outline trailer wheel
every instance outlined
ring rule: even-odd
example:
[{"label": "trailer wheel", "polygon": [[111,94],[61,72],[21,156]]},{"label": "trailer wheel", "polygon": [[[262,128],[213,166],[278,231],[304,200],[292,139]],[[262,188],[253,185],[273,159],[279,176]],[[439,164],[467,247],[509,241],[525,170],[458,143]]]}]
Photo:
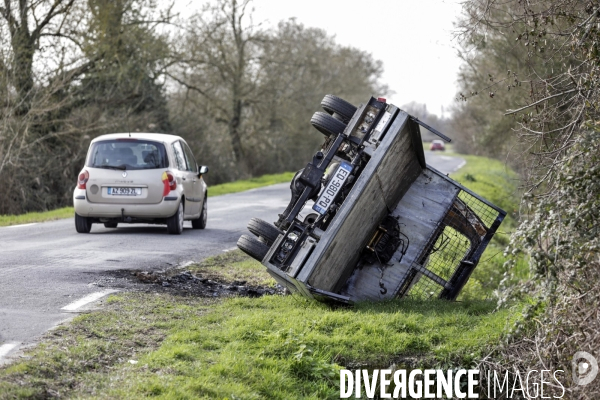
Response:
[{"label": "trailer wheel", "polygon": [[327,113],[321,112],[315,112],[311,119],[311,123],[316,129],[322,133],[327,136],[337,136],[338,134],[343,132],[347,125]]},{"label": "trailer wheel", "polygon": [[321,105],[325,111],[332,115],[347,124],[350,120],[358,108],[339,97],[332,95],[327,94],[322,100]]},{"label": "trailer wheel", "polygon": [[266,255],[269,250],[269,246],[261,242],[257,239],[253,237],[247,235],[243,235],[238,239],[237,244],[238,248],[258,261],[262,261]]},{"label": "trailer wheel", "polygon": [[278,236],[284,232],[281,231],[273,225],[261,219],[257,218],[252,218],[249,222],[247,226],[248,230],[255,235],[264,239],[269,247],[274,243]]}]

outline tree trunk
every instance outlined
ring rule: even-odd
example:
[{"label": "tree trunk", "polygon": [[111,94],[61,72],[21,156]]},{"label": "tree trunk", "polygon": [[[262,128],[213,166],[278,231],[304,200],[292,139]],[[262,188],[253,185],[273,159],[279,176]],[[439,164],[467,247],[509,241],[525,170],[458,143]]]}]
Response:
[{"label": "tree trunk", "polygon": [[232,117],[229,123],[229,130],[235,162],[238,163],[245,159],[242,145],[241,140],[241,134],[239,128],[241,123],[242,103],[241,99],[234,97],[233,102],[233,112]]},{"label": "tree trunk", "polygon": [[35,48],[34,38],[31,35],[26,24],[21,24],[18,28],[13,31],[11,42],[14,53],[14,57],[12,71],[14,85],[19,97],[19,104],[16,112],[20,115],[26,114],[30,108],[31,94],[33,87],[33,74],[32,67]]}]

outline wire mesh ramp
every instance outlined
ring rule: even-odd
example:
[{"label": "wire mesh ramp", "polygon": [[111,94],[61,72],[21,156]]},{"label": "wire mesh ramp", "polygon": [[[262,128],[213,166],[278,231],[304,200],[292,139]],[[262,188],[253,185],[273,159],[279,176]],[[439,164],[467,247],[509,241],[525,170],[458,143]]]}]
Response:
[{"label": "wire mesh ramp", "polygon": [[432,234],[421,250],[420,255],[413,263],[397,293],[398,297],[408,296],[412,298],[428,298],[435,297],[454,300],[468,280],[488,244],[506,215],[506,212],[455,182],[448,180],[459,189],[457,194],[442,220],[440,220]]}]

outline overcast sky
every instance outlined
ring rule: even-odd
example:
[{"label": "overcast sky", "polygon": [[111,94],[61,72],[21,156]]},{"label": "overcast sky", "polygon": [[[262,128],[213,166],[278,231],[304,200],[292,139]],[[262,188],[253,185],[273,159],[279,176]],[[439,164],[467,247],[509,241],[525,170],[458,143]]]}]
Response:
[{"label": "overcast sky", "polygon": [[[384,64],[383,80],[395,93],[388,97],[388,101],[400,106],[413,101],[426,104],[429,112],[440,115],[443,106],[446,110],[454,101],[456,90],[456,79],[460,62],[453,47],[452,36],[453,25],[460,11],[460,0],[381,0],[374,2],[360,0],[254,0],[254,22],[265,21],[275,26],[279,21],[294,17],[306,26],[322,28],[335,38],[339,44],[353,46],[370,53]],[[199,9],[206,1],[177,0],[176,8],[186,14],[193,8]],[[374,33],[381,34],[383,40],[374,40]]]}]

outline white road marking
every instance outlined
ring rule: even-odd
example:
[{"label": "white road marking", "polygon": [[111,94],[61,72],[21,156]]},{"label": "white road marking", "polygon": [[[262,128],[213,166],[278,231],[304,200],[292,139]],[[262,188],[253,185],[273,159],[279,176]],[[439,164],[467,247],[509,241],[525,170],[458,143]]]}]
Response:
[{"label": "white road marking", "polygon": [[446,161],[452,160],[452,157],[446,156],[441,156],[439,157],[443,160],[447,160]]},{"label": "white road marking", "polygon": [[62,307],[61,310],[68,311],[74,311],[83,306],[90,303],[95,301],[107,295],[118,291],[116,290],[108,289],[103,291],[90,294],[86,296],[81,299],[71,303],[66,306]]},{"label": "white road marking", "polygon": [[457,171],[458,170],[463,167],[466,163],[466,161],[464,161],[456,167],[453,172]]},{"label": "white road marking", "polygon": [[13,343],[6,343],[2,345],[0,345],[0,361],[4,357],[11,351],[21,343],[15,342],[11,342]]},{"label": "white road marking", "polygon": [[223,252],[227,252],[239,249],[237,247],[233,247],[228,249],[222,250]]},{"label": "white road marking", "polygon": [[35,225],[38,223],[27,223],[29,224],[12,225],[6,227],[9,228],[14,228],[23,227]]},{"label": "white road marking", "polygon": [[194,264],[194,261],[189,261],[185,262],[179,265],[180,266],[176,267],[180,269],[188,267],[190,265]]}]

